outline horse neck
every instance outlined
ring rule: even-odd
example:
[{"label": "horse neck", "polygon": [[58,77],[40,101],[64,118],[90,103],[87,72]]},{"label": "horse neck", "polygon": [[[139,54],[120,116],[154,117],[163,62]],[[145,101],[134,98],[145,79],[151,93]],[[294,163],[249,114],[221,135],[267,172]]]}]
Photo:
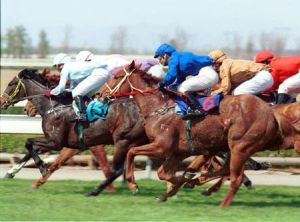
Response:
[{"label": "horse neck", "polygon": [[[170,100],[168,96],[163,94],[160,90],[156,90],[152,93],[138,94],[134,96],[134,98],[141,112],[144,117],[164,106],[170,104],[175,102],[171,100]],[[157,86],[153,84],[147,84],[143,78],[139,75],[138,74],[134,74],[131,80],[133,85],[137,88],[143,91],[144,91],[151,89],[155,89],[153,88]]]},{"label": "horse neck", "polygon": [[48,97],[44,96],[43,95],[46,88],[46,86],[44,86],[38,82],[29,79],[25,79],[24,82],[25,87],[27,95],[28,96],[37,96],[31,99],[32,104],[35,106],[35,107],[40,115],[42,116],[49,110],[58,105],[58,102],[53,100],[50,100]]}]

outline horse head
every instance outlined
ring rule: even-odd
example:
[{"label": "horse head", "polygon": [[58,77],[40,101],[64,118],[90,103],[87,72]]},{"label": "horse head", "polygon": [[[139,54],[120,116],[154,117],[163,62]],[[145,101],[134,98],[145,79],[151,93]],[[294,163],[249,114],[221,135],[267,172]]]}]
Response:
[{"label": "horse head", "polygon": [[136,65],[134,59],[131,63],[123,67],[121,67],[115,70],[114,75],[97,93],[99,95],[103,97],[109,96],[115,94],[120,94],[134,92],[139,92],[142,94],[147,91],[153,91],[158,89],[156,85],[161,79],[155,77],[140,69],[142,64]]},{"label": "horse head", "polygon": [[26,105],[24,106],[23,110],[26,114],[27,116],[32,117],[36,116],[38,114],[38,110],[36,108],[32,103],[31,101],[27,101]]},{"label": "horse head", "polygon": [[24,83],[28,80],[37,82],[40,86],[46,88],[47,80],[42,77],[42,76],[38,74],[37,70],[33,69],[24,69],[10,81],[2,96],[1,97],[1,109],[7,109],[9,106],[18,102],[24,98],[28,96],[28,86]]}]

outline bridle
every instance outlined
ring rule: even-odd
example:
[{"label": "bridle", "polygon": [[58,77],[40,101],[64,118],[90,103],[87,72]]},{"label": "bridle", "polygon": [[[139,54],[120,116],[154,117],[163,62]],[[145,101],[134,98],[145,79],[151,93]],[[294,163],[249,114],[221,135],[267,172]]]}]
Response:
[{"label": "bridle", "polygon": [[[44,94],[39,94],[31,96],[28,96],[26,89],[26,88],[23,82],[23,78],[20,78],[17,74],[16,78],[18,79],[17,85],[14,90],[10,95],[4,92],[2,95],[3,98],[5,98],[5,104],[10,105],[11,105],[23,100],[30,99],[37,97],[44,96]],[[25,97],[20,98],[16,99],[14,98],[20,93],[21,89],[23,89],[25,93]],[[34,80],[31,81],[34,82],[36,84],[44,87],[44,86]]]},{"label": "bridle", "polygon": [[[149,90],[144,90],[144,91],[133,86],[133,85],[131,82],[129,77],[131,76],[136,69],[134,69],[129,72],[123,66],[123,70],[125,73],[124,77],[118,83],[112,90],[106,82],[105,85],[109,90],[110,91],[108,96],[106,97],[115,98],[120,97],[133,95],[140,94],[151,93],[156,90],[158,90],[158,88],[153,89]],[[125,93],[117,93],[120,89],[122,85],[123,85],[125,81],[127,81],[130,87],[131,92]]]}]

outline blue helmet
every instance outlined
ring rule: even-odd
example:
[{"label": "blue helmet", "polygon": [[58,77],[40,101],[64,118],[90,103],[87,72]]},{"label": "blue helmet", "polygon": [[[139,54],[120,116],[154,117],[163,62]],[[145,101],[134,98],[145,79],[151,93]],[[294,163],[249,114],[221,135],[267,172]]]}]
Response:
[{"label": "blue helmet", "polygon": [[158,48],[155,53],[154,58],[156,58],[160,56],[163,56],[165,54],[171,55],[172,53],[176,51],[176,49],[172,46],[168,44],[164,43],[165,44],[161,44]]}]

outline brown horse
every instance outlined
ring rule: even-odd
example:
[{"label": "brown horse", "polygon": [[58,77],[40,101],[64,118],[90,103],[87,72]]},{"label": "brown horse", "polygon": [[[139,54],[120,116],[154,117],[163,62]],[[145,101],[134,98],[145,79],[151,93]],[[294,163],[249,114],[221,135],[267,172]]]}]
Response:
[{"label": "brown horse", "polygon": [[[33,188],[37,188],[41,185],[45,183],[52,174],[62,166],[75,155],[79,153],[81,151],[78,149],[65,148],[67,147],[63,148],[56,160],[48,167],[48,171],[46,175],[43,176],[32,185]],[[106,152],[103,145],[98,145],[89,148],[90,151],[94,156],[98,162],[106,178],[108,178],[110,174],[110,167],[107,158]],[[25,105],[24,107],[24,111],[28,116],[33,117],[37,115],[38,114],[37,110],[29,100]],[[115,189],[113,185],[109,184],[107,188],[110,192],[115,192]]]},{"label": "brown horse", "polygon": [[[220,105],[220,115],[208,115],[204,120],[192,120],[191,135],[193,139],[194,152],[189,149],[186,134],[185,125],[185,121],[175,114],[172,108],[175,103],[169,97],[158,91],[154,80],[138,69],[133,62],[125,68],[119,70],[119,72],[108,84],[110,88],[114,88],[119,83],[121,78],[127,77],[127,81],[124,81],[118,91],[122,93],[138,89],[141,93],[134,95],[134,99],[139,107],[141,112],[145,119],[145,130],[150,142],[149,144],[131,148],[127,155],[126,178],[131,189],[136,191],[137,187],[133,173],[134,167],[133,162],[136,155],[159,156],[165,156],[166,160],[163,165],[159,168],[158,173],[159,178],[170,182],[176,185],[174,189],[160,197],[164,200],[175,193],[183,182],[185,175],[179,177],[173,176],[176,170],[178,165],[182,160],[191,155],[201,155],[203,164],[214,155],[221,151],[230,150],[230,157],[228,165],[231,183],[230,188],[225,198],[221,204],[221,208],[229,206],[242,181],[242,177],[244,170],[244,165],[248,158],[256,152],[265,149],[261,147],[270,147],[281,142],[272,140],[275,138],[282,142],[279,125],[271,109],[267,104],[257,97],[252,95],[230,96],[226,96],[222,101]],[[228,175],[226,167],[222,171],[210,176],[212,178]],[[289,144],[289,149],[293,144],[298,152],[298,140]]]},{"label": "brown horse", "polygon": [[129,99],[119,100],[111,104],[106,120],[98,120],[85,127],[83,133],[84,137],[84,146],[78,142],[78,131],[77,123],[68,121],[74,118],[76,114],[69,105],[72,101],[70,97],[54,97],[48,98],[42,95],[48,82],[38,74],[36,70],[31,70],[25,69],[18,74],[9,84],[1,98],[1,108],[6,108],[10,105],[15,103],[23,99],[29,99],[37,109],[43,120],[42,125],[45,137],[39,138],[31,138],[27,139],[26,146],[28,152],[21,161],[27,161],[31,156],[43,175],[46,175],[47,169],[45,165],[38,155],[38,153],[54,150],[59,150],[65,147],[82,150],[99,144],[115,144],[113,164],[113,169],[109,179],[104,182],[99,188],[99,192],[102,190],[116,178],[122,174],[124,161],[129,147],[148,142],[143,129],[143,119],[138,117],[140,114],[137,107],[133,101]]}]

